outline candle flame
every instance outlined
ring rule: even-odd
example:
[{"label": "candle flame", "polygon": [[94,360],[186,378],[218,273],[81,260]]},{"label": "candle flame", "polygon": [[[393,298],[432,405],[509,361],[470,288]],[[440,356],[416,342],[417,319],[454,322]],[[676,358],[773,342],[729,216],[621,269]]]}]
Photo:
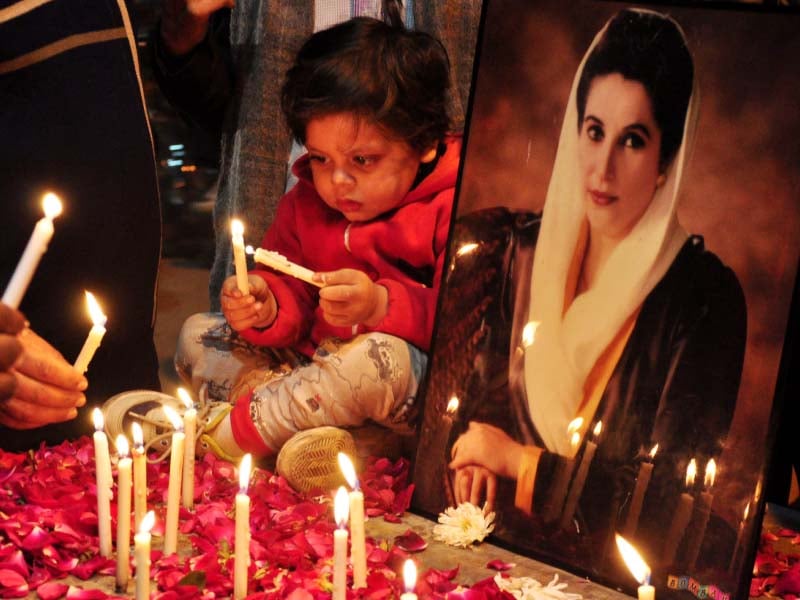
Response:
[{"label": "candle flame", "polygon": [[334,502],[334,518],[339,528],[344,528],[348,519],[349,509],[349,497],[347,491],[343,486],[339,486],[335,495]]},{"label": "candle flame", "polygon": [[63,209],[61,201],[57,195],[51,192],[47,192],[43,197],[42,202],[43,211],[46,217],[51,220],[61,214]]},{"label": "candle flame", "polygon": [[132,435],[135,447],[140,450],[142,449],[144,441],[143,440],[143,433],[140,423],[134,422],[131,427],[132,431]]},{"label": "candle flame", "polygon": [[129,446],[127,438],[123,434],[119,434],[116,439],[115,444],[118,454],[120,458],[127,458],[129,454]]},{"label": "candle flame", "polygon": [[704,480],[704,487],[708,488],[712,487],[714,483],[716,474],[716,464],[713,458],[708,461],[705,469]]},{"label": "candle flame", "polygon": [[187,409],[191,409],[194,407],[194,403],[190,395],[183,387],[179,387],[177,390],[178,397]]},{"label": "candle flame", "polygon": [[250,453],[245,454],[240,463],[239,470],[239,487],[242,494],[246,493],[248,488],[251,473],[252,457]]},{"label": "candle flame", "polygon": [[576,431],[572,433],[572,437],[571,438],[570,443],[573,448],[576,448],[580,443],[581,437],[580,433]]},{"label": "candle flame", "polygon": [[142,519],[139,529],[139,533],[149,533],[155,524],[155,516],[154,511],[150,510],[146,514]]},{"label": "candle flame", "polygon": [[95,407],[92,412],[92,417],[94,426],[96,431],[102,431],[104,426],[104,421],[102,412],[99,407]]},{"label": "candle flame", "polygon": [[448,402],[446,409],[447,414],[452,415],[457,411],[460,403],[457,396],[453,395]]},{"label": "candle flame", "polygon": [[582,426],[584,421],[583,417],[577,417],[571,421],[568,425],[567,430],[568,435],[578,431]]},{"label": "candle flame", "polygon": [[687,467],[685,483],[687,488],[693,486],[695,479],[697,471],[696,461],[693,457],[689,463]]},{"label": "candle flame", "polygon": [[349,485],[354,489],[358,489],[359,485],[354,466],[351,460],[345,453],[339,452],[337,457],[340,468],[341,471]]},{"label": "candle flame", "polygon": [[415,587],[417,576],[417,569],[413,559],[408,559],[404,562],[403,571],[403,578],[405,589],[405,591],[411,593]]},{"label": "candle flame", "polygon": [[615,534],[616,542],[619,550],[626,565],[636,580],[642,585],[649,585],[651,572],[649,567],[635,548],[624,538],[618,534]]},{"label": "candle flame", "polygon": [[88,311],[93,324],[99,326],[103,326],[106,324],[107,318],[94,296],[91,292],[85,291],[86,302]]},{"label": "candle flame", "polygon": [[253,246],[249,245],[248,244],[245,248],[245,253],[251,255],[255,253]]},{"label": "candle flame", "polygon": [[523,327],[522,336],[522,342],[523,348],[527,348],[533,344],[535,340],[535,335],[540,323],[539,321],[530,321]]},{"label": "candle flame", "polygon": [[230,223],[231,227],[231,231],[234,236],[242,236],[244,232],[244,227],[242,222],[238,219],[231,219]]},{"label": "candle flame", "polygon": [[460,246],[456,253],[457,256],[460,257],[471,253],[478,248],[478,244],[473,242],[471,243],[467,243]]},{"label": "candle flame", "polygon": [[165,415],[176,431],[182,431],[183,427],[182,419],[174,409],[170,406],[164,405],[162,409]]},{"label": "candle flame", "polygon": [[747,520],[749,514],[750,506],[750,502],[748,502],[744,510],[743,515],[743,520]]},{"label": "candle flame", "polygon": [[602,421],[598,421],[593,430],[593,434],[596,439],[600,434],[602,430]]},{"label": "candle flame", "polygon": [[655,456],[658,450],[659,445],[656,443],[651,449],[649,453],[651,460],[654,459]]}]

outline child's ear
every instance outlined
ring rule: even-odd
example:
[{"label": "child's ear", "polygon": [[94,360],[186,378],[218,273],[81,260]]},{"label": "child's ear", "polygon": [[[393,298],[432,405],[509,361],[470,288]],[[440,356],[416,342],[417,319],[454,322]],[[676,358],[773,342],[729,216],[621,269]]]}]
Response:
[{"label": "child's ear", "polygon": [[421,163],[429,163],[433,161],[436,157],[437,153],[437,143],[432,146],[426,151],[422,153],[420,160]]}]

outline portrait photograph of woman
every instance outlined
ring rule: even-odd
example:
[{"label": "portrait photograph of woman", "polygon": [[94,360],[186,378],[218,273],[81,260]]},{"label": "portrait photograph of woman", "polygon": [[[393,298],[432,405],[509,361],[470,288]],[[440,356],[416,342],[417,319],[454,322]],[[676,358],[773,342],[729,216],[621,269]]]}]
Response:
[{"label": "portrait photograph of woman", "polygon": [[605,583],[634,590],[636,583],[622,561],[614,540],[617,533],[634,545],[648,564],[660,597],[737,596],[742,589],[770,443],[770,419],[798,261],[800,128],[795,15],[687,4],[493,0],[486,4],[465,161],[428,382],[415,471],[417,509],[431,514],[466,501],[497,512],[496,540]]}]

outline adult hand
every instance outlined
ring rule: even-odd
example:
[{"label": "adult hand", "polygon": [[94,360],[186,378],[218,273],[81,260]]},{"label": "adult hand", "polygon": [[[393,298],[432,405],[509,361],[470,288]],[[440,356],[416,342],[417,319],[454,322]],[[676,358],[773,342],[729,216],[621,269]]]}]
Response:
[{"label": "adult hand", "polygon": [[337,271],[322,273],[315,273],[314,278],[324,284],[319,293],[320,300],[319,305],[327,322],[335,326],[349,327],[363,323],[369,326],[376,326],[386,316],[388,301],[388,291],[384,286],[374,283],[364,272],[353,269],[342,269]]},{"label": "adult hand", "polygon": [[15,376],[11,369],[22,351],[22,347],[16,336],[24,327],[24,318],[18,311],[0,303],[0,406],[9,398],[13,396],[17,384]]},{"label": "adult hand", "polygon": [[485,512],[490,512],[494,510],[496,497],[497,481],[496,475],[486,468],[477,466],[468,466],[455,469],[453,485],[456,503],[468,502],[476,506],[484,505]]},{"label": "adult hand", "polygon": [[178,56],[187,54],[204,40],[207,33],[211,14],[220,9],[234,7],[234,0],[164,0],[160,32],[161,38],[167,50],[172,54]]},{"label": "adult hand", "polygon": [[458,469],[471,465],[484,467],[499,476],[512,479],[516,478],[523,449],[523,445],[513,440],[506,432],[499,428],[485,423],[471,421],[466,432],[460,435],[452,447],[449,468]]},{"label": "adult hand", "polygon": [[30,429],[53,423],[69,420],[77,416],[77,409],[85,404],[86,399],[83,393],[88,384],[84,376],[78,373],[55,348],[31,330],[26,328],[17,336],[23,350],[13,368],[17,383],[15,392],[11,398],[0,404],[0,424],[16,429]]},{"label": "adult hand", "polygon": [[267,327],[274,321],[277,315],[277,303],[274,296],[264,279],[256,275],[248,275],[250,294],[244,294],[239,290],[235,276],[228,277],[223,283],[221,291],[221,306],[223,314],[230,325],[235,331],[241,331],[253,327]]}]

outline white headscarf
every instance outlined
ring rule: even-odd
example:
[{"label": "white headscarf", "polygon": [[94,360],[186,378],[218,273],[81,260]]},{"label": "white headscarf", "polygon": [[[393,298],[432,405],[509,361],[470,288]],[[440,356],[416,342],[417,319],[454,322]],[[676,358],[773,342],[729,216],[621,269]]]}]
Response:
[{"label": "white headscarf", "polygon": [[567,426],[575,417],[584,392],[584,383],[599,357],[666,272],[687,238],[687,234],[677,221],[676,210],[679,188],[696,118],[696,85],[693,90],[686,116],[683,140],[674,159],[665,172],[666,180],[656,191],[650,205],[625,239],[619,243],[599,273],[592,289],[576,297],[565,313],[564,308],[566,284],[585,214],[585,191],[578,173],[578,136],[576,91],[586,60],[607,29],[608,22],[596,36],[581,62],[573,82],[560,136],[558,149],[543,211],[542,223],[535,252],[531,284],[529,321],[538,323],[534,342],[525,351],[524,380],[530,416],[547,449],[563,455],[575,453],[568,439]]}]

